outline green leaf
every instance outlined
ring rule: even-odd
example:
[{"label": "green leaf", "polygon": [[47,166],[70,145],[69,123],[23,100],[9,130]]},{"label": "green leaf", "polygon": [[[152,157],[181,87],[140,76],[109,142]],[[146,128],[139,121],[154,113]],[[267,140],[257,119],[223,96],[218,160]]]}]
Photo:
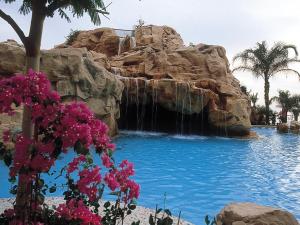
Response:
[{"label": "green leaf", "polygon": [[86,155],[87,163],[91,165],[92,163],[93,165],[93,159],[91,155],[89,154]]},{"label": "green leaf", "polygon": [[172,225],[173,223],[173,219],[169,217],[167,217],[162,220],[164,221],[162,221],[164,225]]},{"label": "green leaf", "polygon": [[10,192],[11,194],[16,195],[17,193],[18,186],[16,185],[15,185],[11,188]]},{"label": "green leaf", "polygon": [[128,205],[128,208],[131,210],[135,210],[136,209],[136,205],[132,204]]},{"label": "green leaf", "polygon": [[205,218],[205,224],[208,225],[210,224],[210,221],[208,215],[206,215]]},{"label": "green leaf", "polygon": [[152,214],[150,214],[149,220],[149,224],[151,225],[155,225],[155,223],[154,218]]},{"label": "green leaf", "polygon": [[121,191],[117,191],[109,193],[109,195],[119,196],[121,193]]},{"label": "green leaf", "polygon": [[9,154],[5,154],[3,159],[6,166],[9,167],[11,165],[12,161],[12,156]]},{"label": "green leaf", "polygon": [[37,200],[39,204],[43,204],[45,199],[44,195],[40,193],[37,195]]},{"label": "green leaf", "polygon": [[15,183],[16,181],[16,177],[11,177],[7,180],[11,183]]},{"label": "green leaf", "polygon": [[52,193],[56,192],[57,188],[56,190],[56,186],[52,186],[51,188],[50,186],[49,192]]},{"label": "green leaf", "polygon": [[104,208],[106,208],[110,207],[111,203],[108,201],[104,203]]},{"label": "green leaf", "polygon": [[140,221],[135,221],[137,222],[132,222],[131,225],[140,225]]},{"label": "green leaf", "polygon": [[168,216],[172,216],[172,214],[170,210],[169,209],[165,209],[164,211]]},{"label": "green leaf", "polygon": [[77,141],[74,146],[74,151],[78,154],[86,155],[89,151],[89,149],[85,148],[80,141]]},{"label": "green leaf", "polygon": [[159,214],[162,210],[162,208],[160,208],[156,210],[156,214]]},{"label": "green leaf", "polygon": [[44,184],[44,180],[42,179],[38,179],[37,182],[37,186],[40,188],[42,188]]}]

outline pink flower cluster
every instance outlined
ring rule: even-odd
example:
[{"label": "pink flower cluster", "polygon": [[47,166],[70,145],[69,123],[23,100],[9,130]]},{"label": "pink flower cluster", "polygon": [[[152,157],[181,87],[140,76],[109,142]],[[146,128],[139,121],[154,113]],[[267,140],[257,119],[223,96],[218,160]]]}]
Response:
[{"label": "pink flower cluster", "polygon": [[110,171],[105,175],[104,180],[105,182],[112,191],[115,191],[118,187],[123,194],[124,192],[123,201],[126,203],[131,200],[135,198],[138,198],[140,193],[140,187],[137,183],[130,179],[129,178],[129,177],[134,175],[134,173],[133,164],[127,161],[128,160],[123,160],[119,166],[119,169],[115,168],[110,169]]},{"label": "pink flower cluster", "polygon": [[[106,174],[103,182],[107,184],[112,191],[118,189],[123,193],[122,198],[126,203],[133,198],[138,198],[140,190],[140,186],[128,177],[134,176],[133,164],[124,159],[117,169],[108,153],[115,148],[107,134],[108,128],[104,123],[97,119],[88,107],[83,102],[77,102],[66,104],[61,103],[60,98],[57,92],[51,90],[51,85],[45,74],[41,73],[37,73],[31,70],[27,75],[19,75],[6,79],[0,80],[0,113],[14,114],[14,109],[13,105],[18,106],[22,105],[28,107],[31,111],[31,119],[34,126],[34,137],[28,138],[23,134],[16,136],[15,150],[13,156],[13,163],[10,169],[10,176],[14,177],[18,175],[20,180],[27,181],[28,186],[35,181],[36,176],[43,172],[48,172],[55,162],[56,158],[62,150],[64,152],[78,144],[88,150],[91,146],[95,147],[98,153],[102,153],[101,157],[103,166],[110,170]],[[76,158],[68,165],[67,170],[68,175],[78,170],[79,179],[76,184],[80,192],[88,197],[90,202],[97,200],[98,188],[102,180],[99,166],[84,166],[82,170],[80,165],[87,162],[87,158],[82,155]],[[76,199],[69,199],[65,204],[61,204],[57,209],[57,215],[68,220],[80,219],[83,225],[101,225],[101,217],[91,212],[88,207],[82,200]],[[9,131],[5,131],[2,139],[6,142],[11,139],[11,135]],[[13,211],[9,211],[6,215],[12,215]],[[18,221],[14,220],[14,224],[18,224]]]},{"label": "pink flower cluster", "polygon": [[78,200],[72,199],[65,204],[60,204],[57,209],[56,212],[57,216],[64,218],[71,221],[72,220],[76,220],[78,219],[82,221],[81,225],[101,225],[101,217],[98,215],[91,212],[88,207],[84,204],[82,200],[76,201]]},{"label": "pink flower cluster", "polygon": [[12,113],[13,111],[12,106],[13,102],[17,107],[22,104],[30,106],[39,102],[44,101],[47,99],[54,99],[59,100],[59,95],[55,92],[51,91],[51,86],[49,81],[46,76],[42,73],[37,73],[32,70],[30,70],[26,76],[22,75],[17,75],[7,79],[0,80],[0,113]]},{"label": "pink flower cluster", "polygon": [[[54,164],[55,160],[52,156],[52,154],[54,147],[52,142],[44,144],[44,143],[26,138],[22,135],[19,135],[16,140],[14,156],[13,160],[13,164],[10,169],[10,176],[13,177],[17,176],[21,169],[24,168],[28,169],[29,173],[26,179],[29,183],[32,180],[34,180],[37,173],[46,172],[50,169],[53,164]],[[35,151],[35,153],[29,157],[29,151]]]},{"label": "pink flower cluster", "polygon": [[[37,73],[31,70],[27,75],[19,75],[6,79],[0,80],[0,113],[13,113],[14,111],[12,107],[13,103],[17,106],[23,104],[31,108],[32,112],[32,119],[37,135],[34,139],[30,140],[21,135],[17,138],[16,151],[15,150],[14,164],[10,171],[12,176],[16,176],[22,167],[29,168],[38,173],[48,171],[53,164],[55,159],[52,156],[55,146],[55,139],[60,139],[62,143],[62,149],[66,152],[69,147],[74,147],[75,143],[80,142],[86,149],[93,145],[99,150],[110,149],[115,149],[107,134],[108,128],[104,123],[97,119],[85,104],[81,102],[76,102],[68,104],[61,104],[59,96],[57,92],[51,90],[51,85],[45,74],[41,73]],[[39,138],[39,135],[44,136],[50,136],[54,138],[46,141]],[[29,157],[28,151],[30,148],[35,150],[35,154]],[[4,134],[4,139],[6,142],[9,138],[7,130]]]},{"label": "pink flower cluster", "polygon": [[79,179],[76,184],[78,188],[81,193],[86,195],[89,199],[89,201],[95,201],[97,198],[98,191],[98,187],[101,182],[101,177],[100,168],[101,167],[97,166],[90,168],[85,168],[81,170],[80,169],[80,163],[82,163],[86,162],[86,157],[82,155],[78,157],[73,159],[73,161],[68,164],[67,170],[67,174],[68,176],[76,170],[79,170],[78,175],[79,175]]}]

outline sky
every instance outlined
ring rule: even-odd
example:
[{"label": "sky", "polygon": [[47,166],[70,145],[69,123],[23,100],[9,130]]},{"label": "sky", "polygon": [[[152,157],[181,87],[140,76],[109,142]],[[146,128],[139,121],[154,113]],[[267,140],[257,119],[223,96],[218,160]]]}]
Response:
[{"label": "sky", "polygon": [[[254,47],[256,43],[265,40],[271,45],[278,41],[296,45],[300,51],[300,0],[208,0],[140,0],[104,0],[107,6],[109,3],[108,11],[110,12],[109,19],[103,17],[101,27],[108,27],[126,29],[131,29],[140,19],[144,20],[146,24],[165,25],[173,27],[182,37],[186,44],[192,43],[196,44],[201,43],[219,45],[225,47],[229,61],[232,62],[232,57],[245,49]],[[70,24],[56,15],[53,19],[46,19],[44,28],[42,48],[47,49],[63,42],[71,29],[76,30],[87,30],[96,28],[87,16],[79,19],[73,18]],[[279,89],[288,90],[292,93],[300,93],[300,79],[295,75],[287,74],[281,74],[271,79],[271,85],[270,96],[276,95]],[[13,17],[27,35],[30,23],[30,15],[25,16],[18,13],[18,8],[21,1],[17,0],[15,4],[6,4],[0,0],[0,8],[5,12]],[[263,80],[255,78],[250,73],[238,72],[234,74],[240,81],[242,85],[244,85],[253,92],[259,92],[259,104],[263,104]],[[0,41],[11,39],[19,40],[11,27],[0,19]],[[300,70],[300,66],[295,66],[295,68]]]}]

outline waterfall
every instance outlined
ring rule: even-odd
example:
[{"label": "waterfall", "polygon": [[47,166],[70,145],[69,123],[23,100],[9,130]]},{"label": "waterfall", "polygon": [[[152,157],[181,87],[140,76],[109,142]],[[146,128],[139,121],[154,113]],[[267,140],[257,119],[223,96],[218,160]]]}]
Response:
[{"label": "waterfall", "polygon": [[126,94],[126,103],[125,116],[127,117],[128,112],[129,98],[129,94],[130,82],[129,78],[125,77],[127,78],[124,78],[125,82]]},{"label": "waterfall", "polygon": [[124,37],[119,37],[119,41],[118,52],[118,56],[121,55],[122,51],[122,47],[123,47],[125,39]]},{"label": "waterfall", "polygon": [[191,124],[192,120],[191,122],[192,110],[192,101],[191,97],[192,99],[191,92],[191,85],[190,83],[186,83],[188,84],[188,91],[189,105],[189,116],[190,114],[189,119],[189,133],[191,133]]},{"label": "waterfall", "polygon": [[224,114],[224,126],[225,136],[228,136],[227,125],[227,120],[226,111]]},{"label": "waterfall", "polygon": [[133,79],[135,80],[136,88],[136,108],[137,108],[136,113],[136,117],[137,121],[136,119],[137,126],[136,130],[138,130],[139,124],[139,90],[138,79],[136,78],[137,79]]},{"label": "waterfall", "polygon": [[178,110],[179,106],[178,108],[178,84],[176,80],[175,82],[175,102],[176,116],[176,133],[178,133],[178,112],[179,114]]},{"label": "waterfall", "polygon": [[203,115],[204,105],[204,99],[203,101],[204,96],[202,92],[202,89],[200,89],[201,97],[201,101],[202,113],[201,118],[202,116],[201,121],[201,128],[203,131],[204,127],[203,128],[204,121]]},{"label": "waterfall", "polygon": [[130,37],[130,45],[131,49],[132,49],[136,47],[136,41],[135,37]]},{"label": "waterfall", "polygon": [[152,131],[155,131],[156,127],[157,111],[157,101],[158,99],[157,88],[155,87],[157,83],[157,80],[151,80],[153,81],[152,90],[152,112],[151,123],[151,127]]},{"label": "waterfall", "polygon": [[147,86],[147,82],[145,79],[144,86],[144,90],[142,104],[141,120],[141,130],[143,130],[143,125],[145,124],[143,124],[145,116],[146,111],[147,97],[147,91],[146,93]]},{"label": "waterfall", "polygon": [[187,87],[186,85],[182,85],[185,87],[185,95],[182,95],[182,101],[181,116],[181,135],[183,134],[184,128],[184,111],[186,102],[187,92]]}]

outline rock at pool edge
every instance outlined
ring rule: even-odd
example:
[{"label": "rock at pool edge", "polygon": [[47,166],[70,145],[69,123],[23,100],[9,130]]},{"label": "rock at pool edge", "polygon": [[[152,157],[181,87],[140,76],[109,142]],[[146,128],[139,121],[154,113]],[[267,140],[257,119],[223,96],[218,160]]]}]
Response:
[{"label": "rock at pool edge", "polygon": [[281,209],[257,205],[253,203],[233,203],[224,207],[221,211],[217,216],[217,225],[299,225],[299,224],[295,217],[290,213]]}]

